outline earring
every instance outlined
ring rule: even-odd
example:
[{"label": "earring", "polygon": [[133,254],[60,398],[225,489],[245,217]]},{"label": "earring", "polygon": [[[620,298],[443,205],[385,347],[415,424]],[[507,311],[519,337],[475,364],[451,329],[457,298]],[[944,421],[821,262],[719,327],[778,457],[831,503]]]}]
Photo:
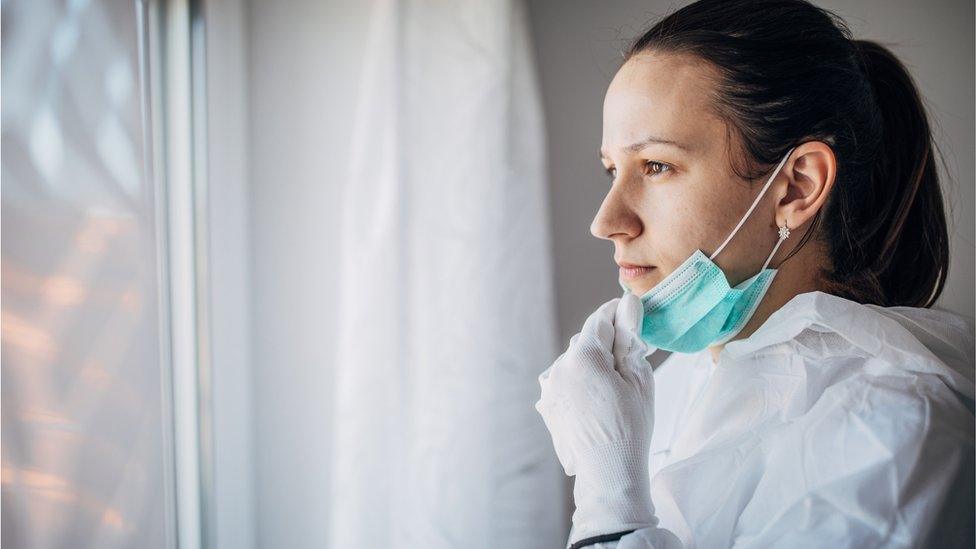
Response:
[{"label": "earring", "polygon": [[782,241],[783,240],[787,239],[790,235],[790,231],[785,221],[783,225],[779,229],[779,237]]}]

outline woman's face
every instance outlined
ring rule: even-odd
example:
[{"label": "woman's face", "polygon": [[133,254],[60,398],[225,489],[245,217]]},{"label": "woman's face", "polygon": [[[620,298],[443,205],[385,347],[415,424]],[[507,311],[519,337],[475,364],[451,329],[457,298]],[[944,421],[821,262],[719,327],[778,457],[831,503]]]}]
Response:
[{"label": "woman's face", "polygon": [[[732,173],[726,126],[711,110],[709,96],[713,87],[714,70],[698,58],[688,55],[642,53],[628,60],[616,74],[607,91],[604,104],[601,156],[605,168],[612,172],[613,182],[590,228],[593,235],[615,242],[614,261],[648,268],[620,272],[620,280],[639,296],[668,275],[698,248],[708,256],[724,241],[760,191],[762,184],[752,185]],[[774,205],[778,199],[775,183],[728,245],[715,259],[733,286],[758,272],[777,239]]]}]

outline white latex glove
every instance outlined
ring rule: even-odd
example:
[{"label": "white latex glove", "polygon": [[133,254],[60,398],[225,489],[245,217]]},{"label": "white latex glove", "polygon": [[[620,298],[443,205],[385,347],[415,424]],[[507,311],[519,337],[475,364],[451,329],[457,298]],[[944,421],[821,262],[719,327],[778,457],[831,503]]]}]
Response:
[{"label": "white latex glove", "polygon": [[573,336],[567,349],[539,378],[542,391],[541,398],[535,405],[550,432],[557,455],[567,475],[577,475],[574,490],[575,504],[573,541],[595,535],[657,525],[649,489],[648,456],[653,424],[653,372],[645,357],[649,348],[638,336],[643,318],[641,300],[630,291],[623,296],[606,302],[586,320],[581,332]]}]

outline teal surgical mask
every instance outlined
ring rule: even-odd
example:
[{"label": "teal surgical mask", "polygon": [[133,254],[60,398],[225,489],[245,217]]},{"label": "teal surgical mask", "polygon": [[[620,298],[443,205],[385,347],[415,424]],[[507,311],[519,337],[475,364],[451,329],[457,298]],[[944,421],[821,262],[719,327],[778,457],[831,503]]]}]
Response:
[{"label": "teal surgical mask", "polygon": [[[774,279],[777,269],[766,268],[780,245],[790,235],[787,226],[780,227],[779,238],[760,271],[734,287],[730,285],[724,272],[712,261],[725,247],[750,215],[793,150],[791,147],[773,172],[746,213],[719,248],[708,257],[698,249],[675,270],[640,297],[644,311],[640,337],[652,348],[685,353],[698,352],[712,345],[724,343],[736,335],[749,320]],[[625,294],[631,290],[617,279]]]}]

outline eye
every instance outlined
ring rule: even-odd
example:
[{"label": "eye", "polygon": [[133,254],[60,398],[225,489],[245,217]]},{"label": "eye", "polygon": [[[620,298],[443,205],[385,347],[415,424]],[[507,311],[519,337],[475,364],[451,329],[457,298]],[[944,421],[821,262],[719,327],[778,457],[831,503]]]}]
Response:
[{"label": "eye", "polygon": [[[662,174],[672,170],[673,168],[668,164],[656,161],[648,161],[644,164],[647,168],[647,174],[653,176]],[[616,177],[616,167],[609,167],[604,170],[607,174],[612,184]]]},{"label": "eye", "polygon": [[649,161],[644,164],[649,167],[651,175],[657,175],[671,170],[671,166],[667,164],[661,162],[653,161]]}]

